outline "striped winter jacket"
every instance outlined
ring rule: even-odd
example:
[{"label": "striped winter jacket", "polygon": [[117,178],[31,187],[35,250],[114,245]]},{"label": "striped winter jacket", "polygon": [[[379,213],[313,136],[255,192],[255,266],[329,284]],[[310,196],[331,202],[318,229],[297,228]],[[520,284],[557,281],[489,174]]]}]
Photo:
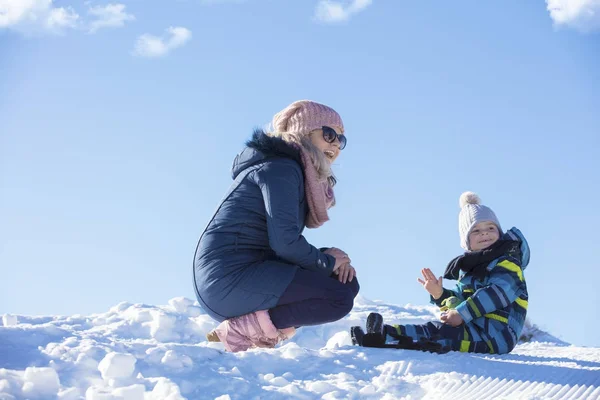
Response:
[{"label": "striped winter jacket", "polygon": [[455,291],[444,289],[443,295],[434,302],[439,306],[443,300],[451,296],[456,296],[462,301],[456,308],[464,321],[465,337],[461,351],[469,351],[469,343],[480,341],[491,342],[498,348],[491,349],[493,353],[507,353],[511,351],[518,341],[525,321],[528,304],[528,295],[526,283],[523,271],[529,263],[529,246],[521,232],[517,228],[513,228],[504,235],[506,239],[517,240],[521,243],[519,254],[505,255],[492,261],[487,268],[487,275],[482,281],[468,274],[461,275]]}]

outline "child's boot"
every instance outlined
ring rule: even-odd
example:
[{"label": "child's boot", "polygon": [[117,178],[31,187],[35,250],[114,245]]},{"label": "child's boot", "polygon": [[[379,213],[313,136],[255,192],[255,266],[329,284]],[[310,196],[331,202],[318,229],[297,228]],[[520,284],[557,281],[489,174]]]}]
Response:
[{"label": "child's boot", "polygon": [[383,317],[378,313],[369,313],[366,324],[367,331],[363,338],[363,346],[368,347],[384,347],[385,343],[385,334],[384,330]]},{"label": "child's boot", "polygon": [[354,345],[363,346],[363,339],[365,334],[361,327],[359,326],[352,326],[350,330],[351,337],[353,346]]},{"label": "child's boot", "polygon": [[374,333],[379,334],[385,337],[385,333],[383,329],[384,326],[383,321],[383,317],[378,313],[369,313],[366,324],[367,334]]}]

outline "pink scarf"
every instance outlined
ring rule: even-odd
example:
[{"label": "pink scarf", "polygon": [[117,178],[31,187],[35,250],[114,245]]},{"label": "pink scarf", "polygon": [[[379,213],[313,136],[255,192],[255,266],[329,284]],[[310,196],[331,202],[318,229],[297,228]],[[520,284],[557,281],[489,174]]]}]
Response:
[{"label": "pink scarf", "polygon": [[329,220],[327,210],[334,205],[335,201],[334,191],[327,180],[319,181],[316,168],[314,166],[308,153],[304,148],[300,147],[300,152],[304,169],[305,183],[305,192],[309,210],[306,222],[307,228],[318,228]]}]

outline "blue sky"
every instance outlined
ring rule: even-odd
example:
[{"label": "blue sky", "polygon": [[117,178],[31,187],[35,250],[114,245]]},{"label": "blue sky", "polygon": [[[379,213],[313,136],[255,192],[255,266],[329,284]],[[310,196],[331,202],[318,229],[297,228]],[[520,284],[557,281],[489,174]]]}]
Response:
[{"label": "blue sky", "polygon": [[457,224],[459,194],[473,190],[496,212],[504,228],[519,227],[531,242],[532,260],[526,272],[530,295],[529,318],[565,341],[599,347],[598,240],[600,213],[597,208],[600,140],[600,7],[597,1],[527,1],[462,2],[308,1],[161,1],[89,2],[0,0],[0,266],[2,274],[0,314],[81,314],[104,311],[121,301],[161,304],[178,295],[193,298],[191,265],[197,238],[230,182],[230,164],[254,127],[266,124],[276,112],[297,99],[311,99],[333,106],[344,118],[349,145],[335,163],[337,206],[330,211],[331,221],[318,230],[307,230],[306,237],[317,246],[337,246],[350,253],[365,297],[399,304],[425,304],[429,297],[416,280],[424,266],[441,275],[448,261],[460,252]]}]

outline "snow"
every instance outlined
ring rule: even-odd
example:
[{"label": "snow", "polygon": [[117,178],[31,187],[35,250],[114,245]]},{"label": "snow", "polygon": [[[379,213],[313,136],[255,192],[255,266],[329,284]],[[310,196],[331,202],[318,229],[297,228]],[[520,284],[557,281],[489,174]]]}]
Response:
[{"label": "snow", "polygon": [[6,314],[2,316],[3,327],[4,326],[13,326],[17,324],[18,322],[18,317],[13,315],[7,314]]},{"label": "snow", "polygon": [[115,379],[127,379],[132,375],[135,369],[136,359],[132,354],[111,352],[104,357],[98,366],[98,370],[100,371],[102,378],[106,380]]},{"label": "snow", "polygon": [[369,312],[378,311],[389,322],[406,323],[425,322],[437,317],[437,309],[429,305],[396,306],[358,296],[352,313],[340,321],[320,326],[301,328],[293,339],[274,349],[256,349],[234,354],[224,352],[221,343],[208,343],[204,335],[217,325],[193,300],[178,297],[161,306],[121,302],[105,313],[86,316],[27,316],[3,315],[0,330],[0,399],[172,400],[183,399],[277,399],[286,398],[309,399],[431,399],[450,398],[473,399],[600,399],[600,349],[569,345],[529,324],[522,335],[525,341],[508,355],[485,355],[450,352],[442,355],[405,350],[361,348],[350,345],[349,326],[363,324]]}]

